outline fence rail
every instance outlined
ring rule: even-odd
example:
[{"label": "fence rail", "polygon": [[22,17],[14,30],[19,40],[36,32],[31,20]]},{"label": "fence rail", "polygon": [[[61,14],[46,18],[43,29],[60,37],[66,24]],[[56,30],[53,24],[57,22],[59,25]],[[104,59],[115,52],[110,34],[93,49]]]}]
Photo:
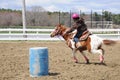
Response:
[{"label": "fence rail", "polygon": [[[57,38],[59,37],[51,38],[50,37],[50,32],[54,30],[55,29],[0,29],[0,40],[63,40],[63,38],[61,37]],[[89,29],[91,32],[97,35],[102,38],[109,39],[120,40],[120,29]]]}]

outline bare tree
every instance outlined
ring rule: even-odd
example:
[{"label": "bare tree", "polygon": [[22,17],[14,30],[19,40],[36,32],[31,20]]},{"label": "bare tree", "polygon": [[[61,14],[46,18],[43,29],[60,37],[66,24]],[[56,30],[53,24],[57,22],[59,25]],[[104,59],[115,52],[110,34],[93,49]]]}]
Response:
[{"label": "bare tree", "polygon": [[0,26],[14,26],[21,25],[22,21],[21,18],[21,14],[16,12],[1,12],[0,15]]},{"label": "bare tree", "polygon": [[29,25],[38,26],[42,26],[49,25],[49,22],[48,17],[49,17],[45,9],[39,6],[34,6],[36,7],[32,7],[28,12],[27,10],[27,24]]}]

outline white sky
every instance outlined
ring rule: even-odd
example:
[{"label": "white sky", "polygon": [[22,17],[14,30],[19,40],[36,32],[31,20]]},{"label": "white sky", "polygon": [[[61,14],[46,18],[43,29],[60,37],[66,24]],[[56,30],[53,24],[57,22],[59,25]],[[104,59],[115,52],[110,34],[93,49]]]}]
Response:
[{"label": "white sky", "polygon": [[[49,11],[68,11],[73,10],[78,11],[82,10],[84,12],[90,12],[91,10],[96,11],[100,11],[105,10],[110,11],[114,13],[120,13],[120,0],[26,0],[26,7],[29,8],[35,6],[40,6]],[[1,0],[0,4],[0,8],[4,8],[17,9],[21,9],[22,7],[22,0]]]}]

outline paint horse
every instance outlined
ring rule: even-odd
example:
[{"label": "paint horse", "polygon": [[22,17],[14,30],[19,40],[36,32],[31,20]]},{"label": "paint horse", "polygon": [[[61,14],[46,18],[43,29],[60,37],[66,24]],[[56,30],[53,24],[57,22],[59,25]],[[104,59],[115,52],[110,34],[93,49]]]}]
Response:
[{"label": "paint horse", "polygon": [[[102,48],[102,44],[111,45],[109,44],[114,44],[115,42],[116,41],[108,40],[104,40],[99,37],[98,37],[95,35],[92,34],[88,36],[85,40],[81,40],[80,43],[82,46],[82,48],[78,48],[77,50],[81,53],[84,58],[87,64],[88,62],[89,64],[89,59],[87,57],[83,52],[84,50],[88,50],[88,52],[93,53],[98,53],[99,55],[100,63],[104,63],[104,49]],[[75,63],[79,62],[78,61],[78,60],[75,55],[76,52],[75,49],[76,48],[75,43],[73,40],[73,38],[76,32],[73,32],[68,34],[64,34],[64,33],[68,28],[69,30],[69,28],[63,25],[59,24],[55,27],[55,28],[53,32],[51,32],[50,36],[53,37],[59,35],[63,37],[66,42],[66,43],[72,50],[72,56]]]}]

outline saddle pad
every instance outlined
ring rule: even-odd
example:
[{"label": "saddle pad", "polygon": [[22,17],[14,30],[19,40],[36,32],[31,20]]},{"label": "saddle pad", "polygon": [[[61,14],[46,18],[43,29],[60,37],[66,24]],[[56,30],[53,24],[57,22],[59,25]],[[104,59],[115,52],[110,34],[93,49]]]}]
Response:
[{"label": "saddle pad", "polygon": [[80,41],[84,41],[88,38],[91,33],[87,30],[88,31],[85,31],[79,39]]}]

